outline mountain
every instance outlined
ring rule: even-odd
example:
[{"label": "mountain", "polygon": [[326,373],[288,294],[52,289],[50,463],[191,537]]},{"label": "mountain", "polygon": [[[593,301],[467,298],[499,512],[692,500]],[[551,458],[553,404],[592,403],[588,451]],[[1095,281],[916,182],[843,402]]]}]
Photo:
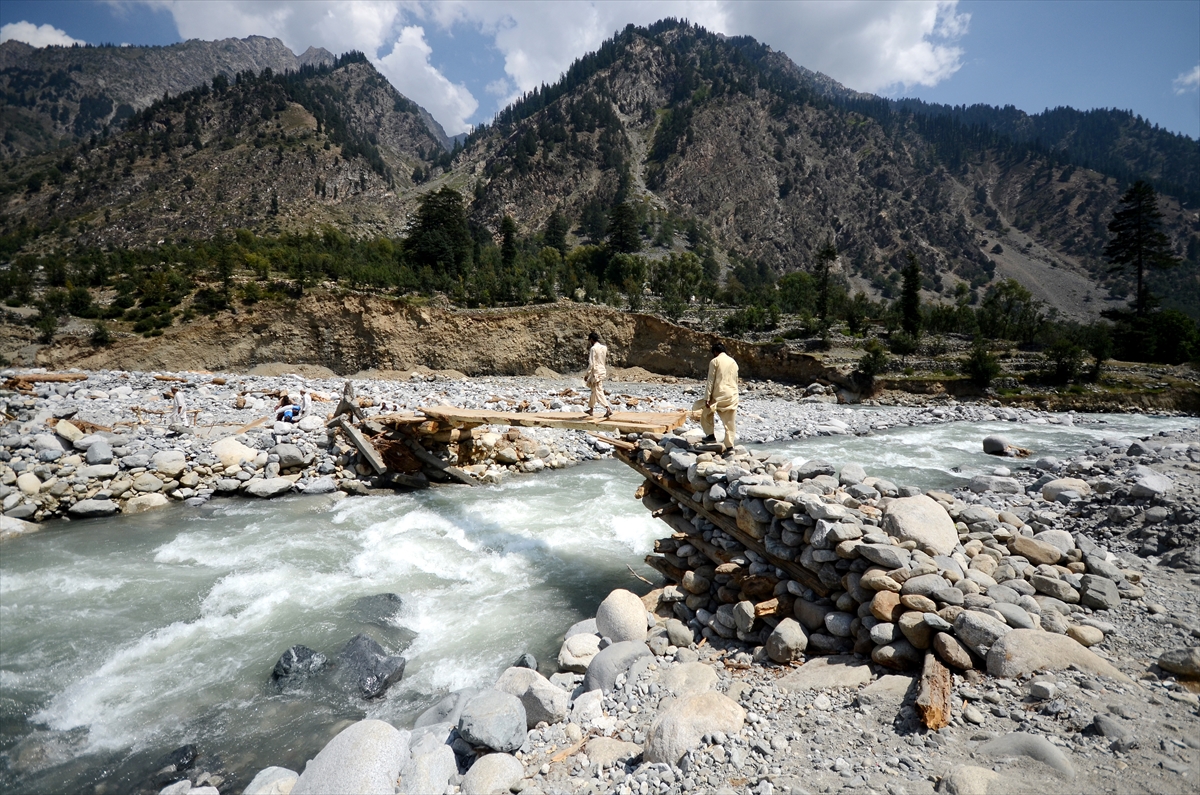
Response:
[{"label": "mountain", "polygon": [[427,158],[446,157],[440,137],[428,125],[426,111],[398,93],[360,54],[353,53],[291,72],[241,72],[230,81],[221,74],[201,87],[155,102],[124,121],[124,133],[98,136],[66,152],[24,159],[16,181],[0,184],[10,234],[13,220],[23,229],[37,228],[43,246],[70,245],[117,247],[152,246],[165,239],[200,240],[241,227],[265,233],[300,232],[331,225],[358,236],[398,236],[414,196],[413,169],[430,167]]},{"label": "mountain", "polygon": [[[13,39],[0,44],[0,123],[5,128],[0,153],[5,156],[27,155],[86,139],[110,125],[116,125],[167,95],[177,95],[211,81],[218,74],[230,80],[243,73],[260,74],[266,68],[277,74],[334,61],[333,53],[313,46],[297,57],[280,39],[253,36],[212,41],[192,40],[164,47],[72,46],[33,47]],[[452,148],[441,127],[425,112],[422,117],[445,149]]]},{"label": "mountain", "polygon": [[1195,266],[1200,259],[1200,222],[1193,197],[1197,156],[1196,142],[1135,122],[1107,124],[1121,114],[1058,111],[1031,118],[997,109],[967,113],[909,102],[897,103],[848,90],[748,37],[724,37],[668,19],[645,28],[630,27],[572,66],[558,83],[534,90],[470,136],[461,159],[481,163],[486,182],[475,190],[474,217],[494,229],[506,213],[528,231],[539,230],[555,208],[575,221],[581,240],[603,236],[602,209],[621,199],[635,200],[646,237],[678,247],[661,229],[700,228],[732,262],[763,264],[777,273],[814,268],[815,254],[828,240],[841,252],[837,265],[853,284],[889,296],[909,251],[923,264],[925,288],[935,294],[980,287],[997,277],[1019,276],[1043,300],[1079,317],[1129,293],[1128,275],[1111,273],[1102,257],[1107,221],[1129,178],[1146,176],[1158,183],[1168,230],[1194,267],[1156,278],[1155,289],[1194,312],[1200,312]]},{"label": "mountain", "polygon": [[[971,301],[999,278],[1017,278],[1039,298],[1071,317],[1083,318],[1123,302],[1131,291],[1129,274],[1112,273],[1102,256],[1108,221],[1130,178],[1149,178],[1159,189],[1166,229],[1188,266],[1152,276],[1151,287],[1168,304],[1200,316],[1200,216],[1195,199],[1197,144],[1119,112],[1060,109],[1032,116],[1007,108],[951,108],[856,93],[747,37],[724,37],[683,22],[665,20],[645,28],[630,26],[572,65],[559,81],[531,92],[463,139],[450,141],[424,110],[396,92],[362,55],[305,54],[308,64],[245,66],[251,58],[296,58],[278,41],[255,38],[154,48],[29,48],[9,42],[0,49],[5,98],[5,136],[14,153],[0,173],[0,257],[99,248],[153,247],[162,242],[203,241],[241,228],[262,235],[340,230],[358,239],[404,237],[416,205],[430,192],[451,188],[468,198],[467,258],[493,275],[504,260],[487,252],[510,218],[529,256],[534,256],[551,217],[568,222],[568,244],[604,243],[616,207],[624,208],[628,245],[653,262],[674,253],[695,252],[729,295],[761,288],[784,274],[816,270],[818,252],[829,242],[838,249],[832,272],[851,289],[891,299],[910,253],[921,263],[926,300]],[[186,58],[197,50],[187,90],[160,89],[169,58]],[[7,124],[8,118],[43,123],[44,138],[64,148],[21,156],[32,135]],[[86,116],[101,80],[112,110]],[[134,96],[142,68],[155,89]],[[387,244],[396,264],[406,255]],[[39,79],[37,91],[19,83]]]}]

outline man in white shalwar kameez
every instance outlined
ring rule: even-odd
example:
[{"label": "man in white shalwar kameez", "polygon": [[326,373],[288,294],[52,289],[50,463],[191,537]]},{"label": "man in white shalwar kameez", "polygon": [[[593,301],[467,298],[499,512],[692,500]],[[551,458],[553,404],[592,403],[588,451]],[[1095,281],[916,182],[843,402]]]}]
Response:
[{"label": "man in white shalwar kameez", "polygon": [[735,443],[736,421],[736,411],[738,404],[738,367],[735,361],[727,354],[725,346],[719,342],[715,342],[711,349],[713,356],[709,364],[704,398],[695,402],[692,412],[699,412],[701,425],[706,437],[706,441],[715,441],[714,414],[719,418],[724,428],[723,446],[726,451],[732,449]]},{"label": "man in white shalwar kameez", "polygon": [[589,398],[589,413],[594,413],[597,402],[606,409],[605,418],[611,417],[613,413],[612,409],[604,393],[603,384],[607,374],[606,367],[607,347],[601,343],[598,334],[593,331],[588,336],[589,345],[588,364],[584,379],[586,385],[590,387],[591,391]]}]

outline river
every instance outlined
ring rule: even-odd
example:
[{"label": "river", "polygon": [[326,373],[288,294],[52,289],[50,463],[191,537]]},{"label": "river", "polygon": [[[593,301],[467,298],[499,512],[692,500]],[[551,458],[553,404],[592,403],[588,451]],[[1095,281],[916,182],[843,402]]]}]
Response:
[{"label": "river", "polygon": [[[463,686],[487,684],[524,651],[552,663],[565,628],[588,615],[611,588],[639,586],[626,567],[655,576],[640,560],[665,531],[632,497],[640,478],[609,459],[474,489],[451,487],[392,497],[292,497],[265,503],[219,498],[198,509],[173,508],[126,518],[64,523],[0,547],[0,788],[6,792],[119,792],[144,784],[147,769],[159,756],[187,742],[195,743],[244,784],[260,768],[273,764],[299,769],[344,722],[370,715],[404,726],[442,694]],[[1078,424],[959,423],[890,429],[867,437],[831,436],[764,446],[799,458],[862,463],[870,474],[925,488],[953,486],[1004,463],[980,452],[980,438],[998,432],[1039,455],[1077,455],[1097,440],[1194,426],[1196,420],[1110,415],[1079,418]],[[281,694],[267,682],[274,661],[292,644],[301,643],[331,656],[356,632],[366,632],[409,660],[404,679],[384,698],[369,704],[315,686]],[[399,594],[400,608],[371,616],[360,600],[383,593]]]}]

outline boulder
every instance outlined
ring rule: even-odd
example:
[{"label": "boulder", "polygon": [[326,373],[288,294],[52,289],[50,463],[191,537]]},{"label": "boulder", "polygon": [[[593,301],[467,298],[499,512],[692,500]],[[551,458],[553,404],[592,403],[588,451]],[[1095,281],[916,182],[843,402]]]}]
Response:
[{"label": "boulder", "polygon": [[1006,455],[1011,445],[1007,438],[999,435],[991,435],[984,438],[982,442],[983,451],[987,454],[1002,456]]},{"label": "boulder", "polygon": [[315,415],[310,415],[300,419],[296,425],[301,431],[308,432],[312,432],[321,429],[325,424],[325,420]]},{"label": "boulder", "polygon": [[157,492],[163,488],[164,482],[153,474],[149,472],[143,472],[136,477],[132,484],[132,488],[136,491],[144,493]]},{"label": "boulder", "polygon": [[525,710],[528,729],[532,729],[541,721],[552,724],[565,720],[569,709],[570,695],[566,690],[553,684],[535,670],[525,667],[509,667],[496,682],[495,689],[516,696],[521,702]]},{"label": "boulder", "polygon": [[902,541],[914,540],[919,548],[933,550],[938,554],[949,555],[958,543],[958,535],[953,522],[943,507],[928,496],[918,495],[893,500],[884,511],[883,528],[888,534]]},{"label": "boulder", "polygon": [[1091,493],[1091,486],[1084,481],[1076,478],[1058,478],[1043,484],[1041,491],[1043,499],[1049,502],[1054,502],[1062,492],[1068,491],[1075,492],[1084,498]]},{"label": "boulder", "polygon": [[1019,483],[1015,478],[995,475],[977,475],[969,482],[968,487],[972,492],[979,493],[991,492],[1003,494],[1021,494],[1021,488]]},{"label": "boulder", "polygon": [[742,729],[746,714],[741,706],[723,694],[708,691],[683,697],[663,704],[653,721],[647,734],[644,756],[645,761],[677,765],[686,752],[698,747],[703,735],[718,732],[736,736]]},{"label": "boulder", "polygon": [[393,795],[397,777],[409,758],[409,733],[400,731],[384,721],[368,719],[353,724],[334,737],[306,766],[292,790],[293,795]]},{"label": "boulder", "polygon": [[934,635],[932,647],[937,656],[948,666],[960,670],[971,670],[974,666],[974,662],[967,648],[949,632],[942,632]]},{"label": "boulder", "polygon": [[105,517],[118,513],[119,507],[116,502],[106,499],[87,499],[75,503],[68,510],[68,514],[73,518],[79,519]]},{"label": "boulder", "polygon": [[1019,534],[1014,534],[1008,544],[1009,550],[1014,554],[1023,556],[1036,565],[1054,565],[1060,562],[1064,556],[1063,551],[1055,545]]},{"label": "boulder", "polygon": [[807,647],[808,641],[808,634],[800,623],[791,618],[786,618],[778,624],[768,637],[765,644],[766,653],[772,660],[778,663],[790,663],[800,658]]},{"label": "boulder", "polygon": [[26,496],[34,496],[39,493],[41,486],[41,481],[36,475],[28,471],[26,471],[17,476],[15,483],[19,490]]},{"label": "boulder", "polygon": [[514,757],[506,753],[492,753],[477,759],[465,775],[460,785],[461,795],[491,795],[507,793],[524,777],[524,765]]},{"label": "boulder", "polygon": [[1134,480],[1130,490],[1130,496],[1137,498],[1151,498],[1164,493],[1172,487],[1173,481],[1165,475],[1143,465],[1136,465],[1130,470],[1130,475]]},{"label": "boulder", "polygon": [[414,724],[414,729],[445,723],[456,725],[461,715],[463,706],[481,691],[476,688],[465,688],[449,694],[419,715]]},{"label": "boulder", "polygon": [[1112,610],[1119,607],[1121,601],[1117,584],[1110,579],[1094,574],[1085,574],[1081,576],[1080,603],[1086,607],[1096,610]]},{"label": "boulder", "polygon": [[289,492],[293,486],[292,481],[286,478],[278,477],[274,478],[258,478],[248,481],[243,488],[244,493],[251,496],[267,499],[273,498]]},{"label": "boulder", "polygon": [[131,515],[162,507],[168,505],[171,501],[166,495],[159,493],[144,493],[131,498],[125,502],[121,509],[121,514]]},{"label": "boulder", "polygon": [[1159,656],[1158,663],[1159,667],[1164,670],[1178,675],[1190,677],[1200,677],[1200,645],[1188,648],[1181,648],[1168,651]]},{"label": "boulder", "polygon": [[975,766],[963,765],[958,765],[949,772],[940,782],[939,791],[951,795],[987,795],[989,785],[991,781],[1000,777],[999,773],[989,769]]},{"label": "boulder", "polygon": [[646,644],[632,641],[623,641],[606,647],[593,657],[587,669],[582,686],[584,691],[599,690],[609,693],[615,686],[617,677],[628,670],[639,657],[652,656],[652,653]]},{"label": "boulder", "polygon": [[1020,732],[1014,732],[987,742],[978,747],[977,752],[985,756],[995,758],[1018,756],[1024,756],[1045,763],[1061,774],[1069,778],[1074,777],[1074,771],[1070,762],[1060,749],[1044,737]]},{"label": "boulder", "polygon": [[1028,675],[1036,671],[1054,671],[1065,670],[1074,665],[1087,672],[1124,682],[1131,681],[1112,665],[1067,636],[1039,630],[1017,629],[1009,632],[995,641],[986,655],[988,673],[996,677],[1013,679]]},{"label": "boulder", "polygon": [[112,448],[106,440],[99,439],[88,447],[85,457],[87,464],[92,465],[105,465],[109,464],[113,461],[114,455]]},{"label": "boulder", "polygon": [[871,681],[872,675],[870,666],[855,657],[847,655],[815,658],[775,682],[778,688],[786,691],[823,690],[844,687],[856,688]]},{"label": "boulder", "polygon": [[382,696],[391,685],[401,680],[406,662],[403,657],[389,655],[379,644],[367,635],[360,634],[353,637],[340,651],[337,658],[337,675],[344,687],[357,693],[364,698],[371,699]]},{"label": "boulder", "polygon": [[991,647],[1002,637],[1012,631],[1008,625],[989,614],[973,610],[964,610],[954,621],[955,634],[960,642],[982,657],[986,657]]},{"label": "boulder", "polygon": [[603,737],[594,737],[588,741],[584,751],[592,764],[604,767],[619,763],[626,763],[640,755],[642,751],[641,746],[613,738]]},{"label": "boulder", "polygon": [[67,441],[72,444],[86,435],[78,427],[66,420],[60,420],[54,427],[54,432]]},{"label": "boulder", "polygon": [[222,467],[226,468],[238,465],[245,461],[253,461],[259,452],[243,444],[234,437],[226,437],[214,443],[211,448],[212,454],[220,460]]},{"label": "boulder", "polygon": [[332,493],[337,491],[337,484],[331,476],[326,475],[308,482],[304,489],[304,494],[315,495]]},{"label": "boulder", "polygon": [[151,464],[156,470],[168,479],[175,479],[186,469],[186,458],[184,452],[179,450],[166,450],[155,453],[151,458]]},{"label": "boulder", "polygon": [[646,609],[640,598],[628,590],[615,589],[599,605],[596,615],[596,624],[599,635],[608,638],[615,643],[626,641],[644,641],[647,636],[647,620]]},{"label": "boulder", "polygon": [[116,476],[119,471],[119,466],[112,464],[98,464],[78,468],[75,474],[80,477],[91,479],[110,479]]},{"label": "boulder", "polygon": [[575,673],[586,673],[589,664],[599,651],[600,638],[596,634],[582,633],[568,635],[560,650],[558,657],[559,670]]},{"label": "boulder", "polygon": [[287,649],[274,666],[270,677],[272,682],[281,687],[291,685],[308,678],[322,670],[327,662],[326,656],[303,645],[298,644]]},{"label": "boulder", "polygon": [[268,452],[279,457],[279,465],[280,469],[286,469],[303,466],[305,461],[305,456],[298,446],[290,443],[285,443],[276,445]]},{"label": "boulder", "polygon": [[718,682],[718,677],[711,666],[698,662],[688,662],[668,668],[661,675],[659,680],[662,687],[666,688],[672,695],[680,696],[703,692],[714,689]]},{"label": "boulder", "polygon": [[480,692],[464,704],[457,726],[460,736],[472,746],[485,748],[504,753],[510,753],[521,748],[527,737],[527,721],[524,708],[520,700],[512,694],[491,689]]},{"label": "boulder", "polygon": [[449,787],[449,780],[458,773],[457,764],[454,752],[443,738],[430,733],[419,733],[414,731],[408,763],[401,769],[399,785],[397,791],[400,795],[443,795]]},{"label": "boulder", "polygon": [[298,773],[286,768],[272,766],[259,771],[243,791],[243,795],[289,795],[293,789],[299,777]]}]

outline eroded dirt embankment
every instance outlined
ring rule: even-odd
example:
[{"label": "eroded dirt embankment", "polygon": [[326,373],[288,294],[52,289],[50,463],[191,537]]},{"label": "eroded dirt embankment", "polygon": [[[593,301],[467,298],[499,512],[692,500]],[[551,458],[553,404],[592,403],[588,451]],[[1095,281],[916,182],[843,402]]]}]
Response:
[{"label": "eroded dirt embankment", "polygon": [[[539,366],[566,373],[583,369],[588,331],[596,330],[610,348],[610,365],[621,368],[640,367],[657,374],[703,378],[713,336],[676,326],[653,316],[564,302],[552,305],[506,310],[467,311],[412,306],[378,297],[310,295],[296,302],[257,305],[254,310],[199,320],[169,329],[159,338],[123,336],[104,348],[94,348],[87,339],[63,334],[54,344],[37,349],[32,363],[51,368],[241,371],[269,362],[320,365],[342,376],[368,370],[454,369],[470,375],[531,375]],[[819,379],[847,386],[851,383],[842,371],[826,367],[818,357],[788,350],[782,345],[755,345],[735,340],[726,340],[744,378],[806,383]],[[0,326],[5,348],[12,350],[23,345],[28,330]]]}]

